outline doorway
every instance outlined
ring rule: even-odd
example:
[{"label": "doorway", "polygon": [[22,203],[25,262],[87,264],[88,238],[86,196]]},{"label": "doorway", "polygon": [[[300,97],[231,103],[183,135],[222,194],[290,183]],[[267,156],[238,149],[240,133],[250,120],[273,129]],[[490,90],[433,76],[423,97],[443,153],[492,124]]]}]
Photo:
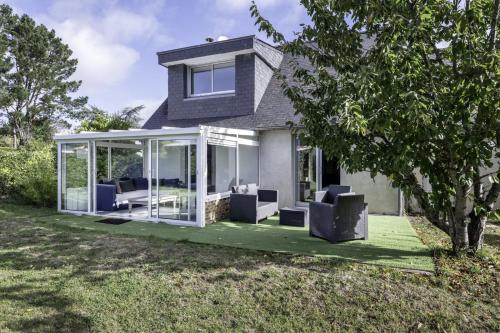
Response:
[{"label": "doorway", "polygon": [[150,196],[151,208],[151,217],[160,219],[196,222],[196,207],[197,203],[196,196],[197,191],[196,176],[196,141],[192,140],[151,140],[151,192]]}]

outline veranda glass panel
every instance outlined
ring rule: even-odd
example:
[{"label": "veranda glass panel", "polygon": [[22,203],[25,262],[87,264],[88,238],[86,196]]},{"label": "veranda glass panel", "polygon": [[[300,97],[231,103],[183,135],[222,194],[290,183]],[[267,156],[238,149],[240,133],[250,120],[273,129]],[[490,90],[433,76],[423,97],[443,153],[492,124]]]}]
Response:
[{"label": "veranda glass panel", "polygon": [[61,207],[63,210],[78,211],[88,211],[88,192],[89,188],[88,179],[88,163],[89,149],[88,144],[82,143],[74,143],[70,144],[61,144]]},{"label": "veranda glass panel", "polygon": [[[158,174],[157,170],[158,164],[157,160],[158,152],[158,141],[154,140],[151,143],[151,158],[150,162],[151,176],[151,198],[156,198],[158,191],[159,184],[158,179]],[[156,201],[151,203],[151,217],[156,218],[158,217],[158,211],[156,208]]]},{"label": "veranda glass panel", "polygon": [[316,164],[316,149],[313,147],[301,145],[300,140],[297,140],[296,151],[296,159],[297,163],[296,167],[297,173],[296,177],[297,181],[296,187],[297,195],[297,200],[301,202],[309,202],[314,200],[314,196],[317,189]]},{"label": "veranda glass panel", "polygon": [[96,174],[97,180],[108,179],[110,179],[109,166],[109,155],[110,155],[108,151],[109,148],[104,146],[100,146],[98,141],[96,148]]},{"label": "veranda glass panel", "polygon": [[111,173],[114,178],[125,178],[123,177],[132,178],[143,177],[144,172],[143,169],[144,164],[143,161],[143,152],[142,148],[139,144],[129,143],[132,147],[132,145],[138,145],[137,150],[136,148],[117,148],[115,147],[111,148]]},{"label": "veranda glass panel", "polygon": [[259,147],[255,146],[239,145],[239,172],[240,184],[253,184],[251,183],[259,184]]},{"label": "veranda glass panel", "polygon": [[231,190],[231,187],[236,185],[236,147],[208,144],[207,147],[207,193],[210,194],[227,192]]},{"label": "veranda glass panel", "polygon": [[157,173],[156,177],[158,184],[158,195],[152,195],[152,206],[158,213],[158,218],[165,219],[187,221],[196,221],[196,146],[194,142],[187,140],[169,140],[167,141],[158,141],[158,156]]}]

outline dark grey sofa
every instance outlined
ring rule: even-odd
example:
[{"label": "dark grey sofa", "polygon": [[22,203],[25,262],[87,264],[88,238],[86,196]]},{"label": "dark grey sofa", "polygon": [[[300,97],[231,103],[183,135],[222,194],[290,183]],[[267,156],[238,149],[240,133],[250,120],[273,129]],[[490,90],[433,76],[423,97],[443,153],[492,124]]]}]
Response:
[{"label": "dark grey sofa", "polygon": [[249,184],[247,185],[233,186],[231,195],[230,196],[230,221],[238,221],[256,224],[261,220],[266,219],[275,214],[278,210],[278,190],[269,190],[259,189],[256,184]]},{"label": "dark grey sofa", "polygon": [[364,195],[351,192],[351,188],[347,186],[332,185],[327,191],[321,191],[316,193],[316,202],[311,202],[309,207],[310,221],[310,235],[328,240],[333,243],[340,241],[360,239],[368,240],[368,206],[364,201]]}]

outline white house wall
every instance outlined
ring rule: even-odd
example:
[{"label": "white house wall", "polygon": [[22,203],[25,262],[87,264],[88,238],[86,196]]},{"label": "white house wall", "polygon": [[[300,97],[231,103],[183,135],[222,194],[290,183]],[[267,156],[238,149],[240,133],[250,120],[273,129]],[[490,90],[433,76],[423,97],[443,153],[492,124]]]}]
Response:
[{"label": "white house wall", "polygon": [[251,146],[239,145],[239,174],[240,184],[258,183],[258,159],[259,147]]},{"label": "white house wall", "polygon": [[[292,133],[288,130],[272,130],[260,132],[260,187],[264,189],[275,189],[279,190],[279,207],[295,207],[295,196],[294,192],[295,176],[293,173],[293,160],[294,148],[292,142]],[[365,194],[365,200],[369,206],[369,212],[375,214],[399,214],[399,192],[397,188],[393,188],[385,176],[377,175],[373,181],[368,172],[362,172],[354,174],[349,174],[341,169],[341,184],[351,185],[355,193]]]},{"label": "white house wall", "polygon": [[372,179],[369,172],[360,172],[352,174],[348,174],[343,170],[341,170],[340,181],[342,185],[348,185],[352,186],[352,190],[356,193],[365,195],[365,200],[368,204],[368,209],[370,214],[384,214],[399,215],[399,192],[397,188],[393,188],[387,178],[381,174]]},{"label": "white house wall", "polygon": [[264,131],[260,133],[260,187],[263,189],[274,189],[279,191],[279,207],[292,207],[295,205],[294,196],[294,178],[292,172],[293,168],[292,149],[292,138],[290,130],[274,130],[272,131]]}]

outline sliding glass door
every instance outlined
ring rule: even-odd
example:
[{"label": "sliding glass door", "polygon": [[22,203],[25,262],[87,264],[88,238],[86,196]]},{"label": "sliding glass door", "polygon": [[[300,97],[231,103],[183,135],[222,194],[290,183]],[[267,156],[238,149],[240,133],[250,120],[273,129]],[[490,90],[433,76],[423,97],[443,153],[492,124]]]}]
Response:
[{"label": "sliding glass door", "polygon": [[89,172],[89,164],[90,156],[88,143],[63,143],[60,147],[61,178],[60,182],[61,206],[61,210],[85,212],[90,211],[90,198],[89,185],[90,181]]},{"label": "sliding glass door", "polygon": [[192,140],[151,140],[151,192],[150,196],[151,206],[151,217],[168,220],[175,220],[196,222],[196,207],[197,203],[196,196],[197,189],[196,178],[196,141]]},{"label": "sliding glass door", "polygon": [[296,142],[295,158],[296,162],[295,170],[296,168],[296,201],[303,203],[314,201],[315,193],[317,190],[317,168],[316,164],[317,156],[317,148],[303,145],[297,137]]},{"label": "sliding glass door", "polygon": [[341,175],[339,163],[336,159],[328,159],[322,151],[318,148],[305,145],[296,136],[295,141],[295,180],[296,202],[298,205],[307,203],[315,200],[315,192],[324,189],[330,185],[340,185],[340,175]]}]

